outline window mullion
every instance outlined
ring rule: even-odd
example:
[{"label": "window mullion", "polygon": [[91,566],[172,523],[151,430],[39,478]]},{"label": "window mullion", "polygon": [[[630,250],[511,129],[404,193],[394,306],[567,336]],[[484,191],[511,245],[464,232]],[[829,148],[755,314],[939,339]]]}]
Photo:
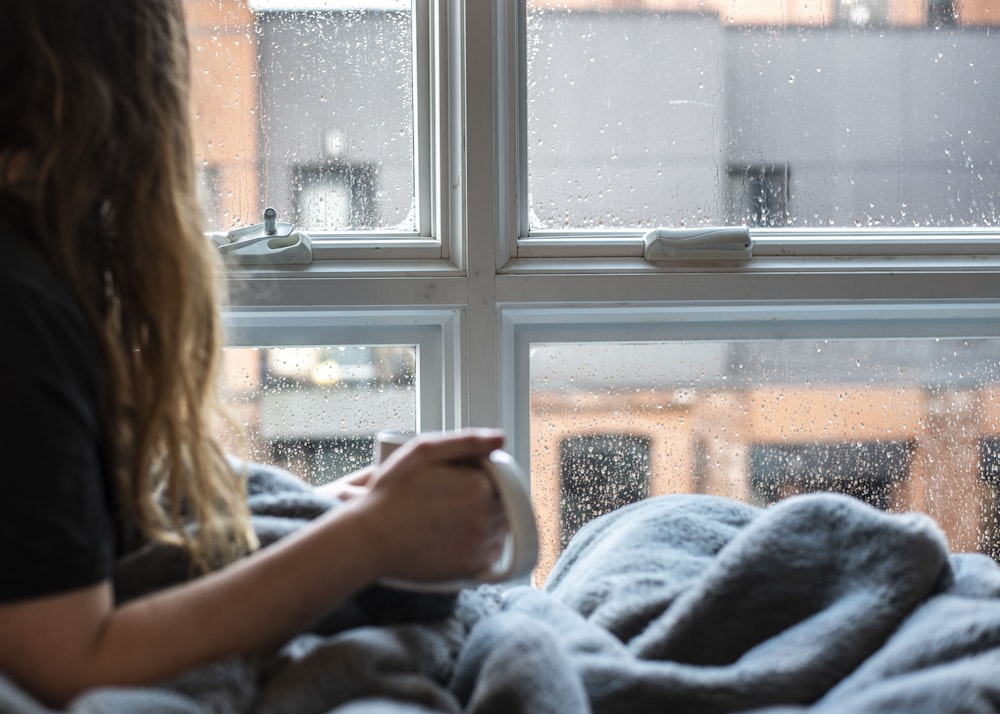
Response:
[{"label": "window mullion", "polygon": [[506,44],[512,30],[508,3],[503,0],[492,0],[481,3],[463,3],[464,91],[465,150],[464,165],[465,206],[464,227],[466,232],[468,296],[465,336],[467,377],[467,423],[479,426],[499,425],[503,385],[500,378],[500,316],[496,303],[496,277],[498,268],[509,256],[508,237],[515,223],[511,221],[513,186],[511,143],[507,134],[511,72],[507,69],[510,55]]}]

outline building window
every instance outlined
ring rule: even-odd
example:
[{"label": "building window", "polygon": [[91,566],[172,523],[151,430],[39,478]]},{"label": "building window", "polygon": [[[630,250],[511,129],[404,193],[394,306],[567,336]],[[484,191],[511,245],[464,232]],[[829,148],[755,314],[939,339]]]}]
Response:
[{"label": "building window", "polygon": [[649,492],[650,468],[650,439],[626,434],[579,435],[565,440],[560,445],[561,495],[560,523],[561,527],[561,546],[565,547],[571,537],[586,523],[603,514],[622,506],[646,498]]},{"label": "building window", "polygon": [[939,28],[956,26],[958,19],[955,4],[955,0],[927,0],[927,24],[932,27]]},{"label": "building window", "polygon": [[756,164],[750,166],[738,167],[730,166],[728,170],[728,196],[729,208],[727,219],[729,224],[760,228],[770,228],[787,226],[789,214],[789,193],[790,171],[786,165],[776,165]]},{"label": "building window", "polygon": [[980,474],[983,484],[983,507],[984,511],[981,521],[981,550],[987,553],[996,560],[1000,561],[1000,437],[992,436],[982,440],[980,444]]},{"label": "building window", "polygon": [[882,510],[888,510],[899,501],[896,490],[900,483],[909,478],[912,444],[905,442],[857,442],[853,443],[767,444],[753,444],[749,451],[749,480],[754,500],[765,505],[770,504],[793,495],[815,492],[832,492],[850,495]]}]

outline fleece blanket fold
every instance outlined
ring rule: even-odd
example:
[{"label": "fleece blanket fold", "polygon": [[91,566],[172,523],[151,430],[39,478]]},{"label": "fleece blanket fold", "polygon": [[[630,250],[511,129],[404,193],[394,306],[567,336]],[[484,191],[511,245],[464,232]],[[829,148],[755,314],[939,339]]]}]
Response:
[{"label": "fleece blanket fold", "polygon": [[[765,509],[711,496],[675,495],[648,499],[599,518],[581,529],[565,550],[543,588],[482,586],[453,595],[416,594],[374,587],[360,594],[273,654],[221,661],[155,687],[93,690],[63,710],[70,713],[256,714],[459,714],[638,714],[644,712],[749,712],[767,714],[1000,712],[1000,568],[986,556],[951,553],[937,525],[920,514],[889,515],[842,495],[816,494],[791,498]],[[249,472],[250,505],[264,547],[333,506],[286,472],[255,465]],[[117,597],[125,600],[185,579],[188,565],[177,551],[158,547],[139,551],[123,561],[116,578]],[[53,714],[10,681],[0,676],[0,713]]]}]

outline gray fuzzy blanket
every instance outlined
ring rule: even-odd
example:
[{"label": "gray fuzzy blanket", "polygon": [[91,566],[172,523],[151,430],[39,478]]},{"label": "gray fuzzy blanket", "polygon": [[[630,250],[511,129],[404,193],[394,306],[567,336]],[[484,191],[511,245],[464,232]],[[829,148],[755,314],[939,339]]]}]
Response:
[{"label": "gray fuzzy blanket", "polygon": [[[66,711],[74,713],[227,714],[413,714],[433,712],[483,714],[635,714],[645,712],[865,713],[1000,713],[1000,568],[985,556],[951,554],[936,524],[921,515],[887,515],[845,497],[826,494],[795,497],[765,510],[711,496],[669,495],[633,504],[586,525],[571,542],[543,589],[482,587],[453,596],[417,595],[373,587],[268,657],[225,661],[152,688],[95,690],[79,698]],[[250,474],[251,506],[262,542],[271,543],[331,506],[289,475],[260,467]],[[124,562],[116,580],[120,599],[126,599],[184,578],[186,562],[163,548],[141,551]],[[0,712],[51,714],[1,676]]]}]

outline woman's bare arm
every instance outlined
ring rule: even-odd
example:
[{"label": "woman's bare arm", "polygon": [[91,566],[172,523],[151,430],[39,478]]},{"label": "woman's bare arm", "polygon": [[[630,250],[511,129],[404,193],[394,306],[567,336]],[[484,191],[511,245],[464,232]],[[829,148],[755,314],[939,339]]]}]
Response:
[{"label": "woman's bare arm", "polygon": [[371,477],[370,492],[327,514],[271,546],[220,571],[115,608],[110,582],[58,595],[0,606],[0,669],[48,704],[60,706],[92,686],[148,684],[174,676],[192,667],[230,655],[263,651],[281,644],[361,588],[384,576],[432,580],[470,575],[490,564],[502,548],[503,518],[487,477],[471,464],[502,444],[502,437],[491,431],[418,440],[401,448]]}]

